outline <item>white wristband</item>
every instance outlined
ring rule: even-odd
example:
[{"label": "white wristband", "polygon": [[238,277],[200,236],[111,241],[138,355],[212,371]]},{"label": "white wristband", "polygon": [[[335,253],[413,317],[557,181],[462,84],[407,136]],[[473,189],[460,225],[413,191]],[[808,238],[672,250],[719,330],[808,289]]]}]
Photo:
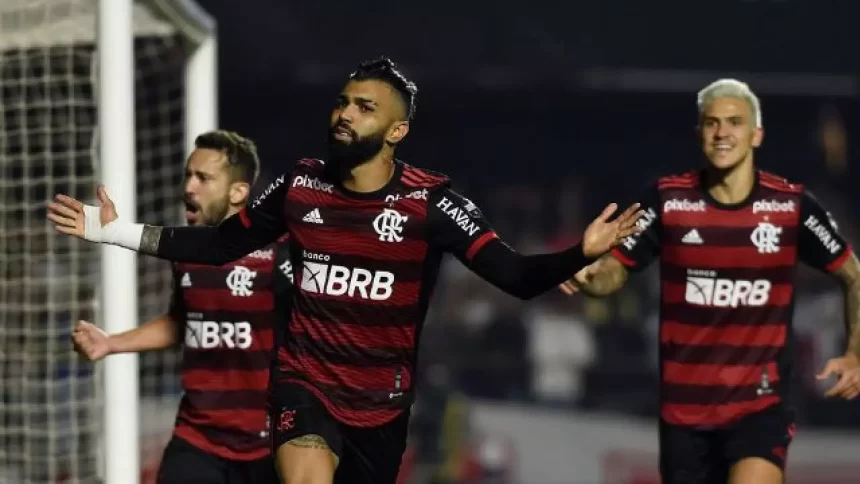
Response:
[{"label": "white wristband", "polygon": [[123,222],[118,219],[102,226],[100,222],[99,207],[86,205],[84,207],[84,238],[89,241],[96,242],[105,243],[122,247],[135,251],[139,251],[144,227],[144,224],[131,223]]}]

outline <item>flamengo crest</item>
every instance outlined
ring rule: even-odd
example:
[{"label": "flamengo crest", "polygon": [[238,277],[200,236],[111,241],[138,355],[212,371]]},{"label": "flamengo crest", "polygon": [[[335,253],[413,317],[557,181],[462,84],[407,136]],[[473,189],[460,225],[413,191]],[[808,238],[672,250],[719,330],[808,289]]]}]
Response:
[{"label": "flamengo crest", "polygon": [[373,224],[373,228],[379,235],[379,240],[386,242],[401,242],[404,238],[400,235],[403,229],[403,223],[407,221],[408,217],[401,214],[395,210],[385,208],[383,212],[374,219]]}]

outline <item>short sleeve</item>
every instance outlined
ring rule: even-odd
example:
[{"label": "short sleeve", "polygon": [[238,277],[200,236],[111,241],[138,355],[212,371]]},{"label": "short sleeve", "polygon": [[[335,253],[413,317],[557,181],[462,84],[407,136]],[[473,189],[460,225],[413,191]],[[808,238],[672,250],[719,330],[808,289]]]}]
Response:
[{"label": "short sleeve", "polygon": [[656,183],[643,191],[639,199],[633,201],[640,203],[640,208],[645,212],[636,224],[643,229],[641,233],[625,238],[620,245],[612,250],[612,255],[631,271],[638,271],[642,270],[659,257],[662,234],[661,211],[660,196]]},{"label": "short sleeve", "polygon": [[804,191],[801,201],[801,211],[798,232],[798,258],[804,263],[819,270],[826,272],[832,272],[838,269],[851,253],[850,247],[839,232],[838,225],[830,214],[821,205],[810,191]]}]

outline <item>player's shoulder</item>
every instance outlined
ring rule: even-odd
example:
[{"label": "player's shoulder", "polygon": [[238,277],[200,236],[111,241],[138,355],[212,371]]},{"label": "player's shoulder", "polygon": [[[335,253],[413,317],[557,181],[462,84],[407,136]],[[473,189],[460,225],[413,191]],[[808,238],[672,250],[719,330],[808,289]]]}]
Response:
[{"label": "player's shoulder", "polygon": [[295,175],[300,174],[319,174],[323,172],[325,164],[324,160],[313,158],[301,158],[296,163],[291,171],[291,173]]},{"label": "player's shoulder", "polygon": [[776,192],[792,194],[801,194],[805,192],[806,188],[803,184],[790,181],[786,178],[770,172],[759,169],[758,173],[759,183],[762,187]]},{"label": "player's shoulder", "polygon": [[701,172],[698,170],[692,170],[680,173],[663,175],[657,178],[655,183],[657,190],[676,189],[694,189],[700,187],[701,177]]},{"label": "player's shoulder", "polygon": [[420,168],[403,162],[399,162],[402,166],[401,181],[406,187],[417,189],[433,189],[441,187],[449,187],[451,182],[450,177],[442,173],[424,168]]}]

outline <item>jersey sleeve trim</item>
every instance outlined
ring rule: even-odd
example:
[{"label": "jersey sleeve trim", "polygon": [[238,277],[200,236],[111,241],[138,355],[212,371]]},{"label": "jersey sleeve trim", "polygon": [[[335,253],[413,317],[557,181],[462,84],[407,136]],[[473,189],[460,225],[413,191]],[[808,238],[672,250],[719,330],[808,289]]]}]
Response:
[{"label": "jersey sleeve trim", "polygon": [[624,265],[629,268],[634,268],[637,266],[636,261],[623,254],[620,250],[616,248],[611,251],[611,255]]},{"label": "jersey sleeve trim", "polygon": [[247,208],[243,208],[239,213],[239,220],[240,220],[242,224],[246,229],[251,227],[251,221],[248,216],[247,213]]},{"label": "jersey sleeve trim", "polygon": [[498,239],[498,235],[494,232],[488,232],[484,234],[474,241],[469,248],[466,253],[466,260],[472,260],[477,253],[489,242],[494,239]]},{"label": "jersey sleeve trim", "polygon": [[831,262],[825,267],[828,272],[834,272],[838,270],[848,259],[852,252],[852,248],[850,246],[846,246],[841,255]]}]

